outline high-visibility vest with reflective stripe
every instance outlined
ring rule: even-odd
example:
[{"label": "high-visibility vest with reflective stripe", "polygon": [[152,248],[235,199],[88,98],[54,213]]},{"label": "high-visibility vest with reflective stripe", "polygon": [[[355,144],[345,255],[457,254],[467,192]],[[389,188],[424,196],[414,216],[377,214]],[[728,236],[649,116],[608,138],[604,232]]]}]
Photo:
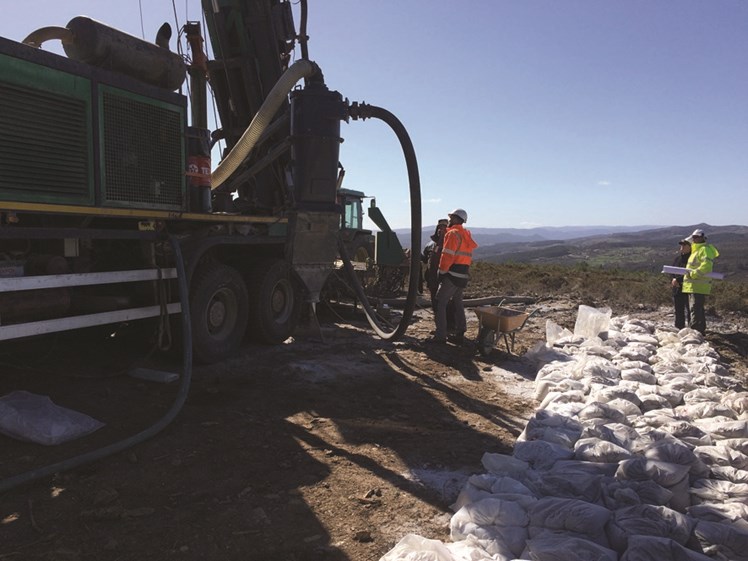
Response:
[{"label": "high-visibility vest with reflective stripe", "polygon": [[703,243],[699,244],[692,244],[692,250],[686,268],[690,271],[684,277],[682,285],[682,293],[704,294],[708,295],[711,291],[712,279],[704,275],[713,271],[713,262],[719,255],[718,251],[712,244]]},{"label": "high-visibility vest with reflective stripe", "polygon": [[443,248],[439,264],[439,273],[448,274],[455,277],[468,279],[468,275],[469,267],[472,261],[472,252],[478,246],[472,238],[470,232],[462,227],[462,225],[456,225],[449,228],[445,235]]}]

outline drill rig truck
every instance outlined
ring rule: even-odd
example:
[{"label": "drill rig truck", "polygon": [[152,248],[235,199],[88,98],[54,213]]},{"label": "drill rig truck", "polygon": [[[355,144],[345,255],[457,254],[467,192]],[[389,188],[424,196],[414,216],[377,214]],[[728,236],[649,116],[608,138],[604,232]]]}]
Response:
[{"label": "drill rig truck", "polygon": [[[214,58],[206,56],[201,22],[188,22],[182,30],[190,48],[189,58],[169,50],[170,27],[165,23],[152,44],[82,15],[72,18],[65,27],[44,27],[31,32],[21,43],[0,37],[0,333],[0,341],[96,326],[148,321],[158,330],[158,340],[167,345],[171,324],[177,324],[188,361],[215,362],[235,353],[247,336],[266,343],[281,343],[295,332],[304,306],[312,310],[339,254],[355,285],[356,277],[341,239],[340,166],[341,122],[375,117],[387,123],[398,137],[406,161],[411,202],[412,248],[420,248],[420,190],[416,157],[406,130],[395,116],[380,107],[350,101],[326,86],[321,67],[308,58],[307,0],[300,0],[300,25],[297,33],[290,0],[201,0]],[[383,339],[403,335],[415,306],[419,252],[413,250],[408,294],[401,321],[396,325],[381,321],[357,285],[372,328]],[[214,97],[220,123],[214,131],[208,128],[209,90]],[[66,57],[43,50],[43,42],[60,40]],[[212,169],[211,152],[217,142],[226,143],[217,168]]]}]

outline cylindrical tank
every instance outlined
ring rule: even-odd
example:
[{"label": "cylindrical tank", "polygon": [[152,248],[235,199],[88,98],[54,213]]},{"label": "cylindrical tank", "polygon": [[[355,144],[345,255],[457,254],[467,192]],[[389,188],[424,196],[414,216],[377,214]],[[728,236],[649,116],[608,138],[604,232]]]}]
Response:
[{"label": "cylindrical tank", "polygon": [[29,256],[25,264],[25,276],[52,275],[66,274],[70,272],[69,264],[63,256],[59,255],[36,254]]},{"label": "cylindrical tank", "polygon": [[186,66],[181,56],[168,50],[113,28],[84,16],[77,16],[66,25],[73,35],[72,42],[62,42],[65,52],[69,58],[95,66],[121,73],[152,85],[171,90],[177,90],[184,81],[186,74]]},{"label": "cylindrical tank", "polygon": [[211,166],[210,143],[210,130],[198,127],[187,127],[187,173],[189,181],[190,199],[190,210],[194,212],[211,212]]},{"label": "cylindrical tank", "polygon": [[67,288],[51,288],[29,291],[23,291],[0,294],[0,320],[4,323],[27,322],[64,316],[69,311],[71,303],[71,293]]},{"label": "cylindrical tank", "polygon": [[[0,321],[4,323],[24,321],[32,321],[62,316],[69,311],[71,303],[71,291],[67,288],[51,288],[35,290],[5,293],[0,294]],[[61,256],[49,255],[33,255],[28,258],[24,266],[26,276],[47,275],[56,275],[69,273],[69,267],[65,258]]]},{"label": "cylindrical tank", "polygon": [[299,205],[324,203],[335,204],[337,193],[338,166],[340,144],[342,140],[340,136],[340,121],[346,116],[346,108],[340,93],[328,90],[324,84],[319,82],[312,82],[303,89],[292,92],[291,99],[292,168],[296,201]]}]

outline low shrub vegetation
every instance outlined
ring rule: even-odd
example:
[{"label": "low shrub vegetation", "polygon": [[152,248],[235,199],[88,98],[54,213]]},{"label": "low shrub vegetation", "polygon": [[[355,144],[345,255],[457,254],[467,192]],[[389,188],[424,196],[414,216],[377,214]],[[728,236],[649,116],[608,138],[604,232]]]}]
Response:
[{"label": "low shrub vegetation", "polygon": [[[639,308],[657,308],[671,303],[670,275],[656,273],[595,268],[583,263],[574,266],[513,263],[500,264],[478,261],[471,268],[471,280],[465,296],[474,298],[494,295],[517,296],[529,296],[542,300],[548,298],[566,297],[584,304],[598,307],[608,306],[617,311],[624,311]],[[718,311],[726,311],[748,313],[748,283],[728,280],[715,281],[708,305]]]}]

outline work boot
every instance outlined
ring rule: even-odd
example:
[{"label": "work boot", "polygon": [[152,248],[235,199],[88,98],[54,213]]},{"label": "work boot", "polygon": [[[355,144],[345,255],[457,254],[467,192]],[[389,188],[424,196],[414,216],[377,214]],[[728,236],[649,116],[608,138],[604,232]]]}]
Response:
[{"label": "work boot", "polygon": [[426,343],[431,344],[440,345],[444,345],[447,343],[447,339],[443,337],[438,337],[434,335],[426,340]]},{"label": "work boot", "polygon": [[448,340],[456,345],[460,346],[464,344],[465,340],[464,333],[460,332],[452,335],[448,338]]}]

